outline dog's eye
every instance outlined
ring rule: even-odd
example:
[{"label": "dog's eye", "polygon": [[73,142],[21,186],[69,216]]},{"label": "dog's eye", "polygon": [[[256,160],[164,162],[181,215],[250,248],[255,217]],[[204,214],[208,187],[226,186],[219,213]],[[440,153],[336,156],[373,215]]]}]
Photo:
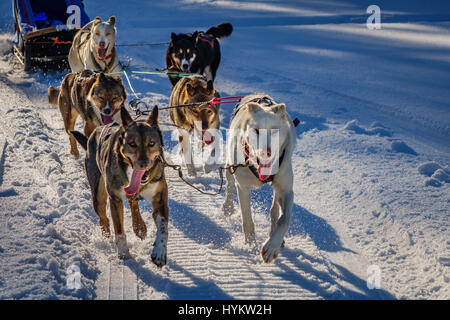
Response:
[{"label": "dog's eye", "polygon": [[209,115],[211,115],[213,113],[212,110],[208,110],[207,113]]},{"label": "dog's eye", "polygon": [[99,34],[101,33],[97,32],[94,34],[98,37],[101,35]]},{"label": "dog's eye", "polygon": [[148,146],[149,144],[149,147],[154,147],[155,146],[155,142],[154,141],[150,141],[152,142],[149,142]]},{"label": "dog's eye", "polygon": [[131,141],[132,142],[128,142],[128,145],[132,148],[136,148],[137,146],[135,142]]}]

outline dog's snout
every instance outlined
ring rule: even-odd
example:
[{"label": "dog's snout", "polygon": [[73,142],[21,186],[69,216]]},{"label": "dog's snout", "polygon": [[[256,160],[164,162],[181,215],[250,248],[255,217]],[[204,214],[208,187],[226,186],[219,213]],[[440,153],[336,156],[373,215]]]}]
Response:
[{"label": "dog's snout", "polygon": [[190,66],[186,63],[182,65],[182,68],[185,70],[187,70],[189,67]]},{"label": "dog's snout", "polygon": [[107,44],[103,41],[99,42],[99,44],[100,48],[104,48],[106,45]]},{"label": "dog's snout", "polygon": [[271,148],[262,148],[264,149],[260,149],[258,153],[260,158],[264,159],[268,159],[271,158],[272,155]]},{"label": "dog's snout", "polygon": [[110,114],[112,110],[110,106],[108,105],[103,109],[103,113],[107,115],[108,115]]},{"label": "dog's snout", "polygon": [[149,161],[148,159],[139,159],[138,162],[138,166],[143,169],[146,169],[147,165],[148,167]]}]

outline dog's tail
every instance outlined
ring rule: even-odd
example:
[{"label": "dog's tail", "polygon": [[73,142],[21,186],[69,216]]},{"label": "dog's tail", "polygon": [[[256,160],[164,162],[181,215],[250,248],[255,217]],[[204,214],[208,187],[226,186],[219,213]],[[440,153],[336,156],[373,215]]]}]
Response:
[{"label": "dog's tail", "polygon": [[88,150],[87,149],[88,138],[85,135],[80,132],[76,131],[70,131],[70,132],[74,137],[80,145],[81,145],[84,150]]},{"label": "dog's tail", "polygon": [[231,35],[233,28],[232,24],[228,22],[224,22],[216,26],[214,26],[210,28],[206,31],[206,34],[210,34],[214,36],[219,41]]},{"label": "dog's tail", "polygon": [[48,100],[50,104],[54,106],[58,106],[58,100],[60,92],[60,87],[58,87],[50,86],[48,89]]}]

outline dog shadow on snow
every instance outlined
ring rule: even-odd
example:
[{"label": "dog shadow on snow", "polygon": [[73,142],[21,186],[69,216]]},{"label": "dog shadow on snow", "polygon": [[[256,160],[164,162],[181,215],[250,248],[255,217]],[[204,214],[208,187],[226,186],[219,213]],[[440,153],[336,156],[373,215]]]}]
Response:
[{"label": "dog shadow on snow", "polygon": [[216,285],[213,280],[204,279],[193,274],[189,271],[185,269],[169,257],[168,264],[165,268],[169,267],[173,272],[181,273],[188,278],[193,284],[187,285],[172,280],[168,277],[161,276],[159,272],[155,272],[141,265],[134,260],[130,260],[125,263],[135,275],[147,285],[155,289],[155,291],[167,293],[168,299],[187,300],[193,299],[200,300],[208,300],[212,299],[217,300],[230,300],[234,298],[228,294]]},{"label": "dog shadow on snow", "polygon": [[[384,290],[368,290],[366,281],[340,265],[330,262],[331,266],[327,265],[325,271],[314,268],[316,264],[324,265],[324,260],[307,254],[300,249],[289,249],[289,236],[308,236],[314,243],[318,250],[328,252],[336,252],[343,251],[349,254],[355,253],[344,247],[334,228],[325,220],[294,203],[290,227],[287,236],[285,248],[281,252],[281,257],[273,263],[279,268],[273,273],[278,277],[299,287],[312,292],[325,299],[395,299],[390,293]],[[166,292],[169,299],[234,299],[231,295],[218,286],[213,280],[205,279],[194,274],[171,259],[169,252],[168,266],[171,270],[182,274],[190,280],[190,284],[186,285],[162,276],[132,260],[126,262],[129,268],[136,274],[139,279],[159,292]],[[226,248],[232,239],[232,234],[217,224],[206,215],[180,202],[169,200],[169,205],[171,209],[171,224],[188,238],[197,243],[205,245],[212,244],[216,248]],[[268,185],[260,189],[252,192],[252,204],[258,203],[258,211],[263,210],[268,215],[272,197],[272,190]],[[335,292],[331,292],[327,289],[330,285],[340,288]],[[252,270],[256,277],[262,277],[257,270]],[[339,284],[335,279],[340,279]]]},{"label": "dog shadow on snow", "polygon": [[[289,236],[298,236],[309,237],[319,251],[328,252],[345,252],[349,254],[357,254],[344,246],[335,230],[326,220],[312,213],[294,202],[293,207],[290,226],[286,236],[286,244],[280,255],[289,261],[289,266],[280,259],[276,260],[275,264],[280,268],[277,274],[279,277],[301,287],[311,291],[326,299],[396,299],[390,293],[384,290],[371,290],[367,288],[366,280],[359,277],[344,267],[331,262],[333,268],[326,268],[330,270],[324,271],[316,270],[312,265],[318,263],[323,265],[323,260],[311,256],[299,249],[289,249]],[[262,211],[269,215],[272,198],[272,188],[267,185],[258,190],[252,191],[252,203],[258,203]],[[335,293],[331,293],[319,285],[322,281],[336,285],[340,289]],[[354,288],[349,288],[336,282],[334,278],[340,278],[341,282],[350,284]],[[315,276],[310,279],[304,276],[305,272]]]}]

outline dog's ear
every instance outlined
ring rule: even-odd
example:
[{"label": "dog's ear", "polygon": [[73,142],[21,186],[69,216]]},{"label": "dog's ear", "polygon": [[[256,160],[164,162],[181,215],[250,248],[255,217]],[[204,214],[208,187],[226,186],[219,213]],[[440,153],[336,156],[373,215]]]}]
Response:
[{"label": "dog's ear", "polygon": [[125,107],[121,107],[120,112],[122,124],[123,127],[126,127],[132,124],[134,121],[131,117],[129,113]]},{"label": "dog's ear", "polygon": [[279,116],[284,117],[286,113],[286,109],[285,104],[278,104],[271,107],[270,108],[271,111],[275,113],[281,115]]},{"label": "dog's ear", "polygon": [[199,35],[198,31],[195,31],[192,35],[192,37],[195,43],[196,42],[198,41],[198,37]]},{"label": "dog's ear", "polygon": [[213,82],[212,80],[208,80],[207,82],[207,86],[206,88],[209,95],[213,94],[214,93],[214,89]]},{"label": "dog's ear", "polygon": [[116,17],[115,16],[111,16],[108,20],[107,23],[113,26],[115,26],[116,21]]},{"label": "dog's ear", "polygon": [[101,82],[102,82],[106,81],[106,77],[104,73],[102,72],[101,72],[98,77],[98,81]]},{"label": "dog's ear", "polygon": [[102,19],[101,18],[97,16],[93,21],[93,25],[95,26],[102,22]]},{"label": "dog's ear", "polygon": [[191,84],[188,83],[186,86],[186,89],[188,93],[190,96],[194,96],[196,92],[195,86],[194,88]]},{"label": "dog's ear", "polygon": [[262,110],[261,106],[258,104],[253,102],[249,102],[251,103],[248,103],[248,110],[250,114],[254,114]]},{"label": "dog's ear", "polygon": [[177,36],[176,34],[172,32],[171,35],[171,40],[174,41],[176,40]]},{"label": "dog's ear", "polygon": [[151,126],[157,126],[158,124],[158,118],[159,112],[158,107],[159,106],[155,105],[147,121],[147,123]]}]

